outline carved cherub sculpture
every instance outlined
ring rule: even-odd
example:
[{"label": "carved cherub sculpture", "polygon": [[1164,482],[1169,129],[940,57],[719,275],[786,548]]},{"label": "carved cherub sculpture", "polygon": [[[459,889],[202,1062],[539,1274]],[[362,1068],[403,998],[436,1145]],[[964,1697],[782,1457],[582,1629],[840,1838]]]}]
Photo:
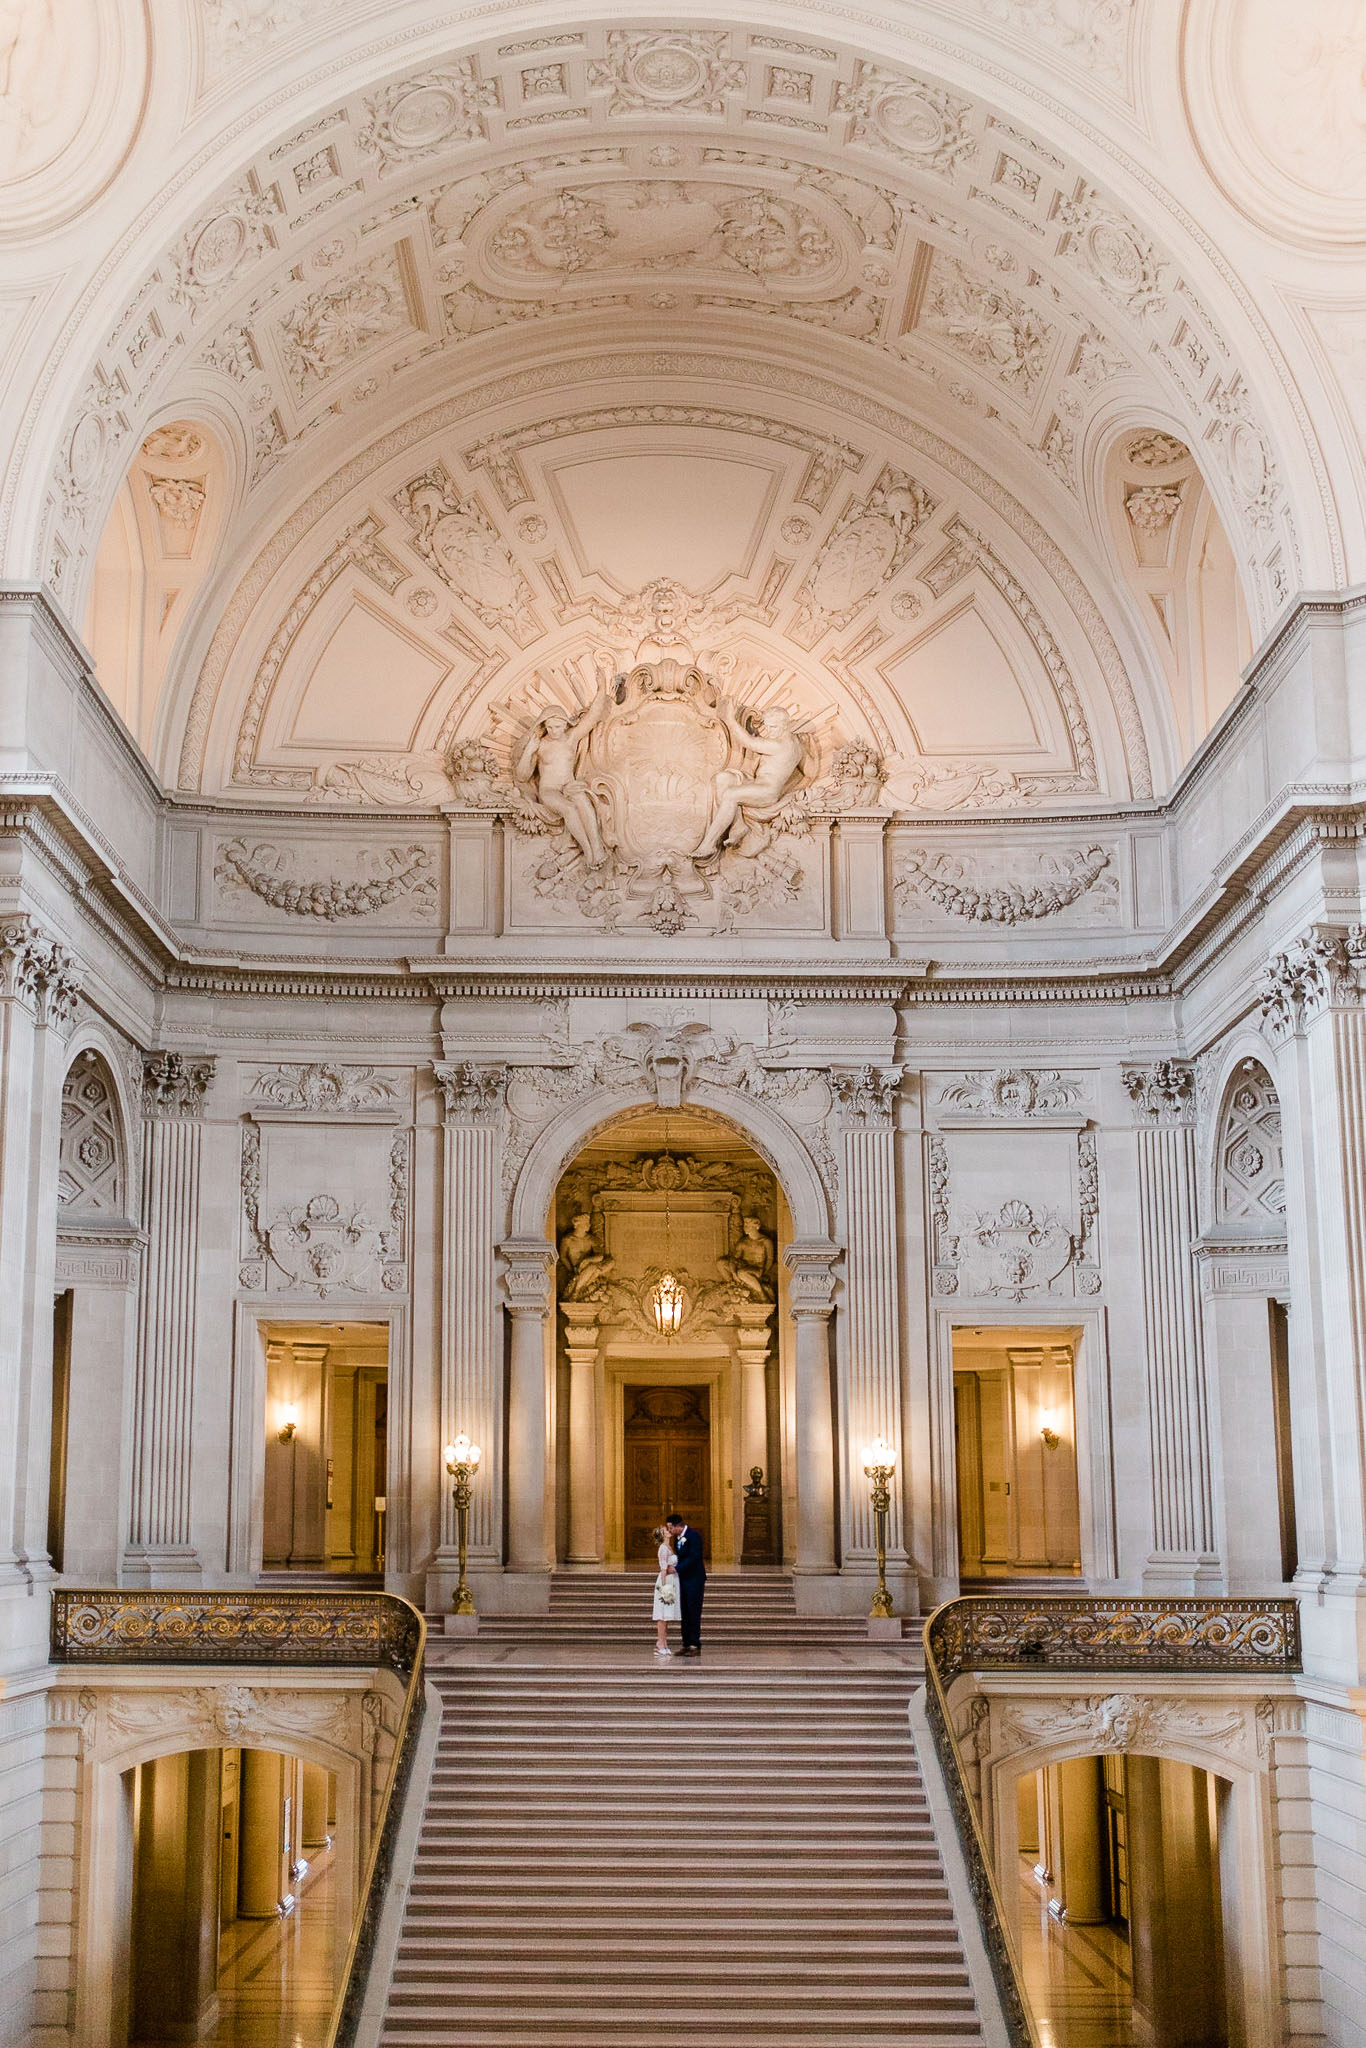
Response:
[{"label": "carved cherub sculpture", "polygon": [[716,1263],[719,1271],[731,1284],[756,1300],[768,1302],[774,1298],[771,1277],[774,1265],[774,1248],[772,1240],[763,1233],[759,1219],[751,1215],[743,1217],[741,1237],[730,1256],[718,1258]]},{"label": "carved cherub sculpture", "polygon": [[552,705],[537,718],[515,762],[513,772],[516,785],[541,813],[565,828],[591,869],[604,865],[606,858],[597,811],[587,785],[578,778],[578,762],[584,743],[607,709],[608,689],[603,682],[588,705],[574,719],[562,705]]},{"label": "carved cherub sculpture", "polygon": [[740,835],[741,846],[755,824],[750,812],[761,816],[776,809],[800,772],[804,745],[788,711],[778,706],[763,711],[755,731],[740,718],[731,699],[718,695],[716,711],[738,745],[757,758],[757,768],[751,776],[734,769],[719,770],[714,783],[716,802],[710,825],[693,858],[701,861],[713,857],[740,823],[746,828]]},{"label": "carved cherub sculpture", "polygon": [[615,1260],[600,1250],[592,1228],[591,1214],[585,1212],[573,1216],[571,1228],[561,1236],[559,1252],[567,1276],[561,1290],[561,1300],[576,1301],[584,1299],[596,1284],[607,1279],[614,1270]]}]

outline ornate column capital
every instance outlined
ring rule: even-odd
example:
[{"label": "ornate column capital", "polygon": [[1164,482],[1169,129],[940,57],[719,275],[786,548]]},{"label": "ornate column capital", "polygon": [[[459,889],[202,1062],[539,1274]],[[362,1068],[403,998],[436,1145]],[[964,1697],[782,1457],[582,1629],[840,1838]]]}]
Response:
[{"label": "ornate column capital", "polygon": [[0,922],[0,998],[20,1000],[32,1009],[41,1024],[64,1030],[72,1024],[82,978],[75,956],[51,933],[25,913]]},{"label": "ornate column capital", "polygon": [[901,1066],[880,1067],[869,1063],[856,1068],[832,1068],[829,1073],[829,1083],[843,1129],[891,1128],[894,1119],[896,1098],[904,1070]]},{"label": "ornate column capital", "polygon": [[506,1306],[513,1315],[543,1318],[549,1309],[551,1297],[551,1280],[557,1257],[556,1247],[542,1240],[531,1238],[505,1239],[498,1247],[503,1263],[503,1284]]},{"label": "ornate column capital", "polygon": [[445,1120],[449,1123],[496,1123],[501,1121],[505,1112],[505,1092],[508,1069],[502,1065],[457,1061],[434,1063],[433,1073],[442,1097]]},{"label": "ornate column capital", "polygon": [[1309,1022],[1326,1009],[1359,1007],[1366,998],[1366,926],[1337,927],[1322,925],[1310,927],[1288,947],[1272,955],[1256,987],[1264,1032],[1274,1044],[1302,1032]]},{"label": "ornate column capital", "polygon": [[842,1248],[828,1239],[795,1239],[787,1246],[783,1256],[790,1274],[789,1305],[794,1316],[828,1317],[833,1309],[833,1299],[837,1276],[836,1268],[843,1256]]},{"label": "ornate column capital", "polygon": [[142,1055],[142,1112],[146,1119],[169,1119],[200,1118],[206,1092],[215,1070],[216,1060],[211,1056],[189,1056],[170,1050]]},{"label": "ornate column capital", "polygon": [[1195,1074],[1193,1064],[1182,1060],[1160,1059],[1148,1065],[1123,1067],[1122,1073],[1124,1083],[1142,1120],[1167,1124],[1185,1124],[1193,1121],[1195,1105]]}]

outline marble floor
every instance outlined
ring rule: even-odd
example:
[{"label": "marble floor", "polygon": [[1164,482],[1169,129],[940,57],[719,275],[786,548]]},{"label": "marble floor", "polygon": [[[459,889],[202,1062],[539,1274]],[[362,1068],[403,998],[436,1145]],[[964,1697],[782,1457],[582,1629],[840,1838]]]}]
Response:
[{"label": "marble floor", "polygon": [[201,2039],[202,2048],[316,2048],[325,2040],[333,1999],[335,1917],[333,1872],[327,1867],[310,1884],[292,1912],[277,1922],[239,1921],[226,1930],[220,1952],[219,2017],[217,2027]]},{"label": "marble floor", "polygon": [[1109,1926],[1073,1926],[1058,1923],[1048,1912],[1046,1901],[1028,1866],[1022,1864],[1020,1882],[1021,1908],[1021,1958],[1029,2000],[1038,2024],[1042,2048],[1135,2048],[1137,2038],[1133,2025],[1128,1942]]}]

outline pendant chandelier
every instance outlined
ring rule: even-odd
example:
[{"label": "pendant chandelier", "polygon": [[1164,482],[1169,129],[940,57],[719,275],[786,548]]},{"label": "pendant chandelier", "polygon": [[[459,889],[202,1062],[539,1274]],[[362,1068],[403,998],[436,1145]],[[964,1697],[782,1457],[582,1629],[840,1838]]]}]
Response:
[{"label": "pendant chandelier", "polygon": [[[658,1333],[665,1338],[676,1336],[680,1330],[684,1305],[683,1290],[674,1269],[672,1250],[670,1196],[671,1173],[665,1172],[665,1261],[664,1268],[650,1293],[650,1306]],[[664,1134],[665,1160],[670,1161],[667,1115]]]}]

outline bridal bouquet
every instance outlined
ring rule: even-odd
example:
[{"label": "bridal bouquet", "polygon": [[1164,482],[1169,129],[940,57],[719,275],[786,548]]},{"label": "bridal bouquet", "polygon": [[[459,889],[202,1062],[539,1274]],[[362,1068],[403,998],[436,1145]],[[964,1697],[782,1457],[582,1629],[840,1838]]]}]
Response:
[{"label": "bridal bouquet", "polygon": [[676,1580],[670,1576],[662,1576],[657,1584],[657,1596],[661,1604],[670,1607],[677,1606],[677,1587]]}]

